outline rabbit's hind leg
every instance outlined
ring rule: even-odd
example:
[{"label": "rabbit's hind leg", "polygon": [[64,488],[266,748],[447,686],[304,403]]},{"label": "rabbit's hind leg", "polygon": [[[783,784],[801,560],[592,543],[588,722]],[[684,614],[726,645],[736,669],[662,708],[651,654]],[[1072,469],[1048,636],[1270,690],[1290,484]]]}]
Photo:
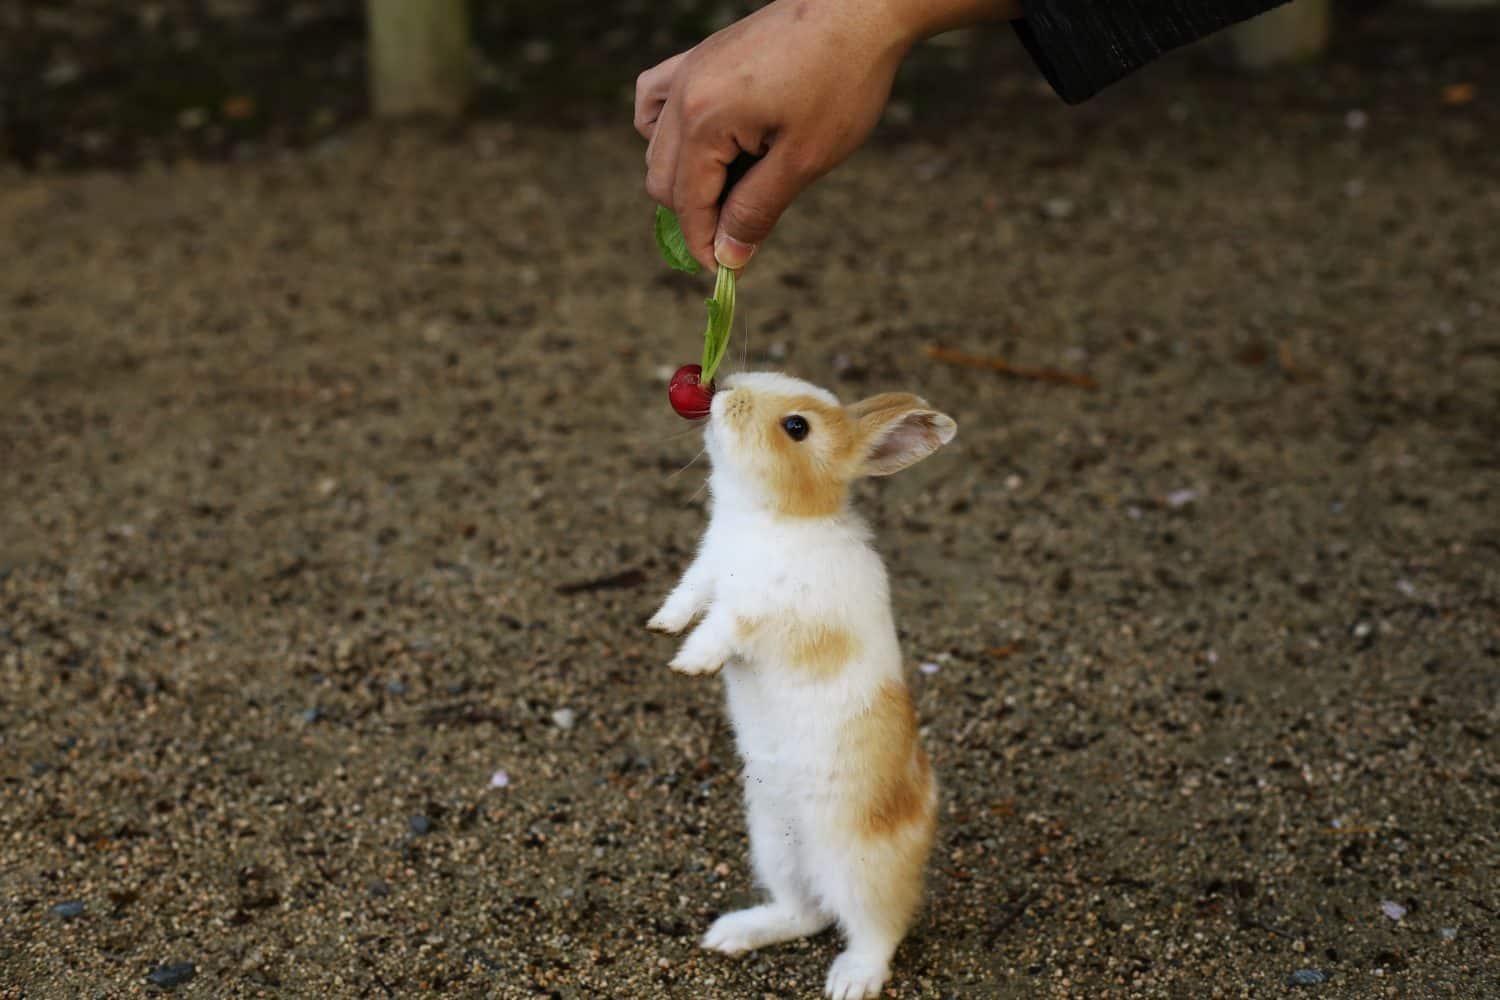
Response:
[{"label": "rabbit's hind leg", "polygon": [[832,924],[832,917],[818,902],[812,892],[803,864],[802,836],[790,811],[778,807],[769,791],[757,790],[753,784],[747,791],[747,810],[753,865],[758,879],[771,895],[770,902],[720,916],[702,940],[703,947],[732,954],[816,934]]},{"label": "rabbit's hind leg", "polygon": [[835,844],[822,855],[824,863],[819,872],[819,892],[829,903],[847,940],[847,946],[830,967],[824,993],[834,1000],[857,1000],[878,995],[890,975],[890,960],[909,926],[921,895],[923,870],[932,831],[929,823],[917,823],[908,829],[874,842],[848,842],[841,851]]}]

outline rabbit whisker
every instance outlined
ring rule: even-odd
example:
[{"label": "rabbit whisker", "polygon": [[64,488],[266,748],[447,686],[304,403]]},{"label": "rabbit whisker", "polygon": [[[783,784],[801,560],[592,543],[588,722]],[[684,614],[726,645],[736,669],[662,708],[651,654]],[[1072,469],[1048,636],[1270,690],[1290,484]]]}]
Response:
[{"label": "rabbit whisker", "polygon": [[670,482],[692,467],[703,455],[706,451],[706,447],[700,449],[687,463],[676,471],[670,474],[665,478],[664,482]]}]

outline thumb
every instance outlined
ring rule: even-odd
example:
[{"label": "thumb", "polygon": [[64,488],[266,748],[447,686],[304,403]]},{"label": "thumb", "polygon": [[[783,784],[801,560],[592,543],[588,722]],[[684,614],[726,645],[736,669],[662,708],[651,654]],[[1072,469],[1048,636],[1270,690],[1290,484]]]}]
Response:
[{"label": "thumb", "polygon": [[720,265],[734,269],[743,268],[762,241],[767,238],[783,212],[804,186],[797,174],[787,168],[788,156],[773,149],[768,155],[753,166],[731,190],[721,209],[714,244],[714,258]]}]

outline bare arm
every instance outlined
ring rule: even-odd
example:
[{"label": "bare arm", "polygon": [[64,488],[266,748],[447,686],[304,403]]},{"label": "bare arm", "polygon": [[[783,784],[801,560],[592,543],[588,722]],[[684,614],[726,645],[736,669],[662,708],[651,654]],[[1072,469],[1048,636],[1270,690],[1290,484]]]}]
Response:
[{"label": "bare arm", "polygon": [[[743,266],[801,191],[856,150],[878,121],[900,62],[919,40],[957,27],[1009,20],[1047,78],[1066,101],[1079,102],[1164,52],[1287,1],[1283,0],[778,0],[642,74],[636,83],[635,126],[648,141],[646,188],[653,198],[676,212],[692,253],[706,268]],[[743,152],[763,157],[719,204],[728,166]]]},{"label": "bare arm", "polygon": [[[799,192],[855,151],[878,121],[899,64],[915,42],[961,25],[1019,17],[1020,0],[778,0],[641,75],[637,83],[635,125],[648,142],[647,190],[654,199],[676,211],[691,251],[705,267],[742,267]],[[728,166],[741,152],[764,156],[735,187],[721,209],[718,203]]]}]

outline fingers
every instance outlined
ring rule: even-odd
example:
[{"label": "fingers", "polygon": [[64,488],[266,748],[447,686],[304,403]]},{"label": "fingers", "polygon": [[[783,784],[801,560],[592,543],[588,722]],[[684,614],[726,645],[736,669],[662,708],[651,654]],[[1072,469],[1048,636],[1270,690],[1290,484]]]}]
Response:
[{"label": "fingers", "polygon": [[789,144],[784,142],[772,147],[768,155],[749,170],[733,188],[718,215],[712,250],[717,264],[736,269],[743,267],[757,248],[769,235],[784,211],[808,183],[810,175],[800,167]]},{"label": "fingers", "polygon": [[661,118],[653,125],[646,156],[647,167],[646,182],[647,193],[656,202],[666,207],[675,209],[673,195],[676,177],[679,167],[678,160],[681,143],[681,121],[674,108],[667,107]]},{"label": "fingers", "polygon": [[688,52],[682,52],[641,73],[636,80],[634,115],[634,125],[639,134],[648,140],[652,138],[656,123],[669,94],[677,71]]},{"label": "fingers", "polygon": [[708,271],[716,270],[713,247],[719,219],[719,199],[726,181],[727,167],[741,151],[731,137],[713,141],[701,135],[686,139],[680,144],[679,160],[675,172],[670,205],[676,213],[689,251]]}]

